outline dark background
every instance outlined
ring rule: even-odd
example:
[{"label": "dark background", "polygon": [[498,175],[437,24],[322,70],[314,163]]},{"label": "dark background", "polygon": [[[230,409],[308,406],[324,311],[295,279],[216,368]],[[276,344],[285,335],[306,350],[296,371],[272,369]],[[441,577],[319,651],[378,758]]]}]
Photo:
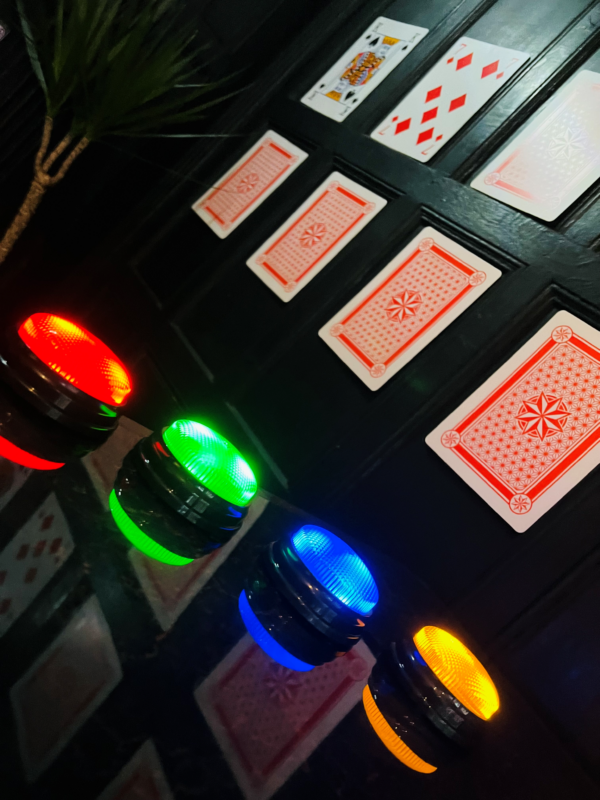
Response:
[{"label": "dark background", "polygon": [[[483,0],[409,0],[393,3],[290,0],[250,2],[189,2],[216,57],[209,68],[215,77],[236,73],[233,84],[243,90],[202,125],[204,132],[232,134],[230,138],[193,141],[110,142],[95,145],[76,163],[62,185],[52,190],[0,275],[0,309],[7,324],[39,308],[75,315],[101,336],[132,366],[138,392],[130,416],[153,428],[180,412],[194,413],[213,423],[253,455],[266,487],[397,559],[427,582],[527,700],[527,707],[557,744],[552,760],[561,767],[556,797],[564,797],[570,779],[579,787],[573,795],[590,797],[581,786],[600,786],[600,613],[598,609],[600,474],[596,469],[525,534],[516,534],[424,445],[424,437],[555,312],[563,307],[600,327],[600,209],[596,184],[554,223],[541,223],[473,191],[468,183],[486,161],[578,69],[600,70],[600,4],[579,0]],[[425,224],[432,224],[503,270],[502,280],[378,393],[370,393],[318,340],[319,327],[381,268]],[[501,90],[429,164],[419,164],[368,139],[368,133],[461,34],[531,53],[528,67]],[[286,308],[246,269],[245,260],[334,167],[388,198],[387,209]],[[298,99],[379,13],[431,29],[425,40],[342,126],[301,106]],[[226,240],[221,241],[191,212],[190,205],[270,126],[311,155],[292,177]],[[7,223],[25,193],[43,119],[42,99],[17,36],[12,34],[0,44],[0,222]]]}]

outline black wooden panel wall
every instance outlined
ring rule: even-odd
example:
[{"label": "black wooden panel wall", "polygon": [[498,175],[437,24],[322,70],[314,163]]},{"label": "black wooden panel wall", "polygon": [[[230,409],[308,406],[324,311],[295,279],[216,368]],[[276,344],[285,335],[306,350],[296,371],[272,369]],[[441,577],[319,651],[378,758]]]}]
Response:
[{"label": "black wooden panel wall", "polygon": [[[598,4],[544,0],[531,6],[513,0],[479,3],[414,2],[370,5],[356,13],[322,20],[295,43],[297,64],[288,83],[257,117],[243,103],[236,118],[244,133],[253,124],[253,133],[224,142],[177,192],[177,202],[188,205],[270,126],[309,152],[310,158],[249,219],[225,240],[220,240],[184,206],[168,225],[171,231],[138,258],[138,269],[170,313],[184,341],[202,365],[203,374],[236,409],[300,501],[326,512],[334,502],[339,523],[357,526],[381,508],[375,527],[386,531],[396,515],[386,502],[385,474],[394,482],[399,463],[406,464],[405,445],[413,440],[418,451],[439,470],[445,470],[422,446],[422,437],[557,309],[567,307],[597,325],[596,241],[597,185],[593,187],[555,223],[541,223],[475,192],[467,184],[484,163],[578,68],[600,69]],[[316,337],[316,330],[424,226],[433,224],[500,268],[506,274],[493,289],[379,392],[370,393]],[[459,34],[463,34],[530,52],[530,61],[427,166],[379,145],[367,136],[375,125],[432,65]],[[291,304],[283,305],[245,266],[245,260],[335,167],[388,199],[388,206]],[[297,100],[374,15],[384,10],[387,15],[432,29],[428,36],[342,125],[318,115]],[[475,548],[473,568],[446,580],[431,567],[428,575],[451,596],[459,594],[500,556],[491,545],[493,533],[483,548]],[[402,537],[391,542],[420,567],[428,539],[419,534],[412,546]],[[483,507],[483,517],[509,551],[504,524]],[[448,535],[449,549],[463,541]],[[471,492],[456,479],[466,497]],[[308,53],[301,59],[303,40]]]},{"label": "black wooden panel wall", "polygon": [[[574,613],[595,625],[593,588],[599,576],[600,471],[596,469],[524,534],[516,534],[426,446],[423,438],[557,311],[565,308],[600,329],[600,185],[596,183],[554,222],[544,223],[469,188],[473,177],[565,82],[581,69],[600,71],[600,4],[583,0],[491,1],[409,0],[395,3],[331,3],[274,63],[264,82],[248,91],[220,123],[237,136],[191,153],[180,166],[190,179],[149,200],[144,221],[128,241],[133,264],[171,320],[170,336],[177,335],[182,356],[156,342],[151,349],[160,368],[200,412],[205,387],[223,399],[298,504],[399,559],[430,583],[480,642],[487,645],[581,762],[598,777],[598,766],[582,737],[573,733],[579,721],[589,736],[600,737],[600,728],[587,711],[568,713],[555,707],[534,680],[541,652],[550,653]],[[504,275],[492,288],[380,390],[371,393],[317,337],[318,329],[426,225],[432,225],[499,268]],[[428,164],[420,164],[371,140],[370,131],[462,34],[531,53],[531,59]],[[387,207],[289,304],[284,304],[247,269],[245,261],[334,168],[388,199]],[[431,29],[427,37],[342,125],[324,117],[298,102],[301,96],[372,20],[380,13]],[[310,153],[288,181],[225,240],[219,240],[189,209],[191,203],[270,127]],[[600,675],[594,660],[597,632],[586,647],[576,647],[539,681],[545,688],[563,679],[575,662],[591,664],[585,683],[597,704]],[[193,378],[185,378],[185,357],[193,367]]]}]

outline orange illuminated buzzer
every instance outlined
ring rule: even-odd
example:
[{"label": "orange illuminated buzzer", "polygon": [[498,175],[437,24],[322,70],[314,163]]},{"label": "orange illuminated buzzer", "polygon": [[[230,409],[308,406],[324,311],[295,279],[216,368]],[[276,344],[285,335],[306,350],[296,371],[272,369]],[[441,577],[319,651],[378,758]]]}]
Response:
[{"label": "orange illuminated buzzer", "polygon": [[47,313],[34,313],[20,327],[18,333],[22,341],[42,362],[80,390],[101,402],[113,405],[121,405],[132,390],[130,378],[123,364],[103,342],[80,326],[63,318]]},{"label": "orange illuminated buzzer", "polygon": [[414,642],[420,655],[436,676],[453,695],[470,711],[483,720],[487,720],[500,708],[499,696],[493,681],[484,667],[465,645],[449,633],[435,626],[425,626],[414,637]]}]

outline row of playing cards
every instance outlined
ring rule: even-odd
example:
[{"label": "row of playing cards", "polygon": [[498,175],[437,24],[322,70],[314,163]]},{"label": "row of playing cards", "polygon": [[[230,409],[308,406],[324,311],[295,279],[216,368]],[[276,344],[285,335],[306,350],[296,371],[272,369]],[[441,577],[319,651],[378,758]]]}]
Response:
[{"label": "row of playing cards", "polygon": [[[600,175],[600,74],[583,70],[564,86],[471,183],[475,189],[549,222],[565,211]],[[375,141],[422,162],[429,161],[528,60],[528,54],[465,37],[459,39],[370,135]],[[380,17],[301,100],[316,111],[339,121],[347,117],[426,34],[428,30]],[[307,157],[307,153],[273,131],[268,131],[192,208],[223,239],[255,210]]]}]

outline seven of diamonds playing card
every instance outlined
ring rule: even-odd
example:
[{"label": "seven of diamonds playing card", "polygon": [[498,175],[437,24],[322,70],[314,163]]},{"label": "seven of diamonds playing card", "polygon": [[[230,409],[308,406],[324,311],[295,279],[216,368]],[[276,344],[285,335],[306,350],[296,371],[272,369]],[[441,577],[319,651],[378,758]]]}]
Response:
[{"label": "seven of diamonds playing card", "polygon": [[269,130],[217,183],[195,202],[192,208],[209,227],[221,238],[225,238],[242,222],[274,191],[278,188],[307,157],[306,153],[275,132]]},{"label": "seven of diamonds playing card", "polygon": [[566,311],[560,311],[546,324],[511,358],[426,438],[427,444],[518,532],[525,531],[600,463],[600,332]]},{"label": "seven of diamonds playing card", "polygon": [[0,554],[0,638],[29,606],[65,562],[74,550],[74,545],[65,516],[53,492],[41,505]]},{"label": "seven of diamonds playing card", "polygon": [[387,201],[341,174],[335,171],[310,196],[298,209],[262,246],[247,262],[251,270],[284,302],[288,302],[334,258],[369,222],[386,205]]},{"label": "seven of diamonds playing card", "polygon": [[120,663],[107,624],[95,595],[85,603],[60,634],[10,690],[10,699],[16,719],[20,750],[28,781],[33,781],[49,766],[75,733],[103,702],[122,678]]},{"label": "seven of diamonds playing card", "polygon": [[428,33],[427,29],[382,17],[378,17],[375,21],[302,99],[302,102],[317,111],[337,121],[345,119],[391,72],[422,39]]},{"label": "seven of diamonds playing card", "polygon": [[426,162],[458,131],[529,58],[528,54],[468,38],[463,36],[441,59],[371,134],[374,139],[421,162]]},{"label": "seven of diamonds playing card", "polygon": [[355,297],[319,331],[319,335],[370,389],[377,390],[428,344],[501,276],[500,271],[452,240],[432,228],[425,228]]},{"label": "seven of diamonds playing card", "polygon": [[245,635],[195,692],[196,700],[247,800],[267,800],[311,754],[362,697],[362,691],[376,660],[362,640],[345,656],[307,672],[294,672],[272,661],[254,642],[249,635]]},{"label": "seven of diamonds playing card", "polygon": [[552,98],[543,109],[471,183],[472,187],[507,204],[545,220],[554,220],[600,177],[600,74],[585,70],[579,73]]}]

